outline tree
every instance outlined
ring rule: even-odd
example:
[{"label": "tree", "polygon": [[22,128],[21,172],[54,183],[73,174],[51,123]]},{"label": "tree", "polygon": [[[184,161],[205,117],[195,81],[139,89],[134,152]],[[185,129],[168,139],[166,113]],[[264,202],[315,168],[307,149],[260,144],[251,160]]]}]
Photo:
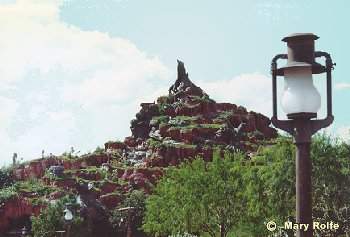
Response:
[{"label": "tree", "polygon": [[[253,236],[259,236],[266,231],[264,221],[274,220],[280,225],[289,220],[294,220],[295,212],[295,148],[290,137],[280,137],[273,146],[265,147],[260,150],[250,163],[250,168],[246,170],[244,182],[247,188],[245,196],[248,202],[247,219],[245,225],[249,226],[254,225],[254,228],[249,228]],[[340,228],[335,231],[325,230],[319,233],[323,236],[339,236],[350,232],[350,224],[348,220],[350,219],[350,158],[350,145],[325,135],[318,135],[313,138],[311,149],[311,157],[313,164],[312,176],[313,192],[313,220],[323,223],[330,221],[340,224]],[[293,231],[283,231],[290,236],[294,236]]]},{"label": "tree", "polygon": [[[132,232],[138,236],[144,235],[140,231],[145,210],[145,203],[146,197],[144,192],[140,190],[133,190],[126,199],[125,199],[120,207],[112,212],[110,219],[111,224],[112,223],[113,227],[118,233],[122,233],[125,235],[129,226],[132,228]],[[125,210],[120,210],[120,208],[126,208],[130,207],[133,209]]]},{"label": "tree", "polygon": [[[244,178],[244,182],[246,186],[245,192],[245,196],[247,200],[247,204],[246,221],[242,224],[246,226],[252,236],[268,236],[265,223],[272,220],[281,225],[295,215],[295,148],[290,138],[284,137],[279,137],[272,146],[265,147],[261,147],[257,153],[248,164]],[[295,234],[286,232],[291,236]]]},{"label": "tree", "polygon": [[212,162],[207,163],[200,158],[195,159],[194,161],[182,164],[179,168],[171,168],[161,180],[155,189],[154,194],[149,197],[146,202],[146,213],[143,227],[146,232],[154,234],[157,236],[173,234],[173,235],[185,233],[200,235],[207,234],[213,237],[218,233],[223,237],[227,235],[241,220],[242,215],[245,211],[245,202],[243,194],[244,185],[242,176],[244,168],[244,157],[240,154],[226,153],[224,158],[221,158],[218,152],[215,152]]},{"label": "tree", "polygon": [[322,235],[333,236],[339,236],[345,234],[345,233],[350,234],[350,181],[350,145],[343,142],[337,139],[332,139],[331,137],[323,135],[315,138],[312,144],[313,172],[313,198],[314,206],[313,210],[314,220],[321,222],[332,221],[339,224],[340,228],[336,231],[326,230],[321,233]]},{"label": "tree", "polygon": [[0,168],[0,189],[11,186],[14,182],[12,172],[12,170],[8,168]]}]

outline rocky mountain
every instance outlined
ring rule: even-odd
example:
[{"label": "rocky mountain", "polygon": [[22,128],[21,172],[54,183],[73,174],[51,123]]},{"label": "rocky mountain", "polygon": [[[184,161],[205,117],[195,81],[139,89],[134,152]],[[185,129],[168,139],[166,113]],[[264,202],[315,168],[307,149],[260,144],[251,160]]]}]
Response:
[{"label": "rocky mountain", "polygon": [[14,166],[12,171],[15,184],[0,191],[0,234],[18,226],[27,225],[29,216],[36,215],[51,202],[69,193],[77,195],[84,203],[90,203],[87,212],[93,220],[97,221],[104,217],[97,215],[99,209],[106,212],[118,207],[131,190],[139,189],[149,194],[168,166],[178,165],[185,160],[201,157],[207,161],[211,160],[213,152],[217,150],[222,153],[226,150],[241,151],[247,154],[247,158],[257,150],[259,146],[268,143],[277,136],[276,130],[270,127],[270,119],[263,115],[252,111],[248,111],[244,107],[229,103],[217,103],[199,87],[190,80],[183,63],[178,61],[178,74],[175,83],[170,87],[167,95],[159,97],[154,103],[142,103],[140,111],[136,114],[136,118],[131,121],[131,136],[126,137],[124,141],[109,141],[104,144],[104,149],[98,149],[93,153],[77,156],[72,152],[57,156],[53,155]]}]

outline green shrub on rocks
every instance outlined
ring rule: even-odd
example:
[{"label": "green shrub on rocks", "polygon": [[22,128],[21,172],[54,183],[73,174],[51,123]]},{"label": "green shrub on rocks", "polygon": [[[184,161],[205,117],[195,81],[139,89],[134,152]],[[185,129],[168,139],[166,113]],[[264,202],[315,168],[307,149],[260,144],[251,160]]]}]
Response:
[{"label": "green shrub on rocks", "polygon": [[149,138],[146,142],[149,147],[154,148],[158,148],[162,146],[162,142],[152,138]]},{"label": "green shrub on rocks", "polygon": [[11,186],[0,189],[0,203],[6,202],[7,201],[13,198],[20,197],[22,193],[22,195],[27,195],[39,198],[44,197],[49,194],[55,191],[60,190],[59,188],[46,185],[40,180],[38,179],[30,179],[26,181],[21,181],[17,182],[12,185]]},{"label": "green shrub on rocks", "polygon": [[0,205],[13,198],[18,197],[18,191],[15,186],[11,186],[7,187],[0,189]]}]

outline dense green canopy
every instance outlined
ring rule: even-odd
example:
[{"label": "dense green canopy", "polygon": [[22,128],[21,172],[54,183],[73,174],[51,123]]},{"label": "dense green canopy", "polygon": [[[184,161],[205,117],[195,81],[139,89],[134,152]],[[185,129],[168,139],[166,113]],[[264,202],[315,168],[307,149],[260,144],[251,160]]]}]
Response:
[{"label": "dense green canopy", "polygon": [[[154,194],[148,198],[146,206],[146,214],[143,227],[145,231],[158,236],[187,233],[199,235],[222,236],[268,236],[265,225],[266,221],[275,220],[280,227],[285,221],[294,220],[295,198],[295,148],[290,138],[280,136],[274,145],[263,147],[251,158],[238,154],[227,153],[222,159],[218,153],[214,154],[213,162],[206,163],[200,158],[182,165],[178,168],[171,168],[157,186]],[[332,221],[339,224],[340,228],[336,231],[322,232],[322,236],[340,236],[349,231],[350,205],[350,146],[344,143],[326,136],[317,136],[313,139],[311,157],[313,164],[313,200],[314,204],[313,215],[314,220],[323,222]],[[290,236],[294,236],[293,231],[278,230],[286,233]]]},{"label": "dense green canopy", "polygon": [[239,154],[227,154],[222,160],[217,152],[212,162],[206,163],[199,158],[190,163],[184,163],[179,169],[174,168],[170,169],[156,188],[155,194],[150,197],[147,202],[147,209],[144,229],[148,232],[159,234],[169,234],[186,233],[184,232],[199,234],[207,233],[213,237],[219,231],[224,237],[240,220],[243,212],[245,212],[243,197],[241,163],[243,156]]}]

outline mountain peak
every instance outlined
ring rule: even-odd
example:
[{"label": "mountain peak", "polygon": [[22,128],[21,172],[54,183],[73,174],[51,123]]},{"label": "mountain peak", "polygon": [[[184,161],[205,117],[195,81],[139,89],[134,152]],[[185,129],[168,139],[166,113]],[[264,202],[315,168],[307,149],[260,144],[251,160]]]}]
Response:
[{"label": "mountain peak", "polygon": [[177,60],[178,65],[177,67],[178,77],[177,77],[178,79],[183,78],[187,78],[188,80],[188,73],[186,71],[184,64],[185,63],[180,60]]},{"label": "mountain peak", "polygon": [[174,96],[175,98],[179,98],[185,95],[190,95],[201,96],[206,95],[201,88],[195,85],[189,78],[183,62],[179,60],[177,60],[178,65],[177,66],[177,78],[174,84],[170,86],[169,90],[169,96]]}]

